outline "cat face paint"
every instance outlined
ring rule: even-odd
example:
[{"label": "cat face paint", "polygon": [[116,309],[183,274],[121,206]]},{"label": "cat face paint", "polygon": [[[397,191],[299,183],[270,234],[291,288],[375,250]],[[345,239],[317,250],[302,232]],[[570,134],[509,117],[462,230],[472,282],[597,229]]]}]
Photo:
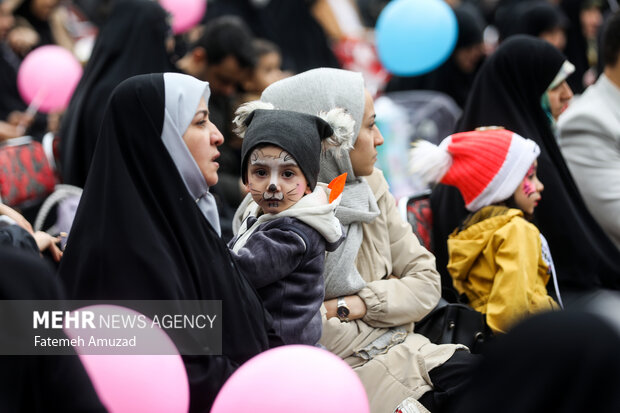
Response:
[{"label": "cat face paint", "polygon": [[264,213],[274,214],[284,211],[294,204],[306,194],[310,193],[306,178],[293,157],[287,152],[276,146],[270,145],[254,150],[251,154],[248,161],[248,188],[254,201],[260,206]]},{"label": "cat face paint", "polygon": [[537,170],[537,162],[534,161],[523,180],[515,192],[514,197],[515,202],[519,208],[528,214],[533,214],[534,210],[541,198],[541,192],[545,189],[542,183],[538,178],[536,174]]}]

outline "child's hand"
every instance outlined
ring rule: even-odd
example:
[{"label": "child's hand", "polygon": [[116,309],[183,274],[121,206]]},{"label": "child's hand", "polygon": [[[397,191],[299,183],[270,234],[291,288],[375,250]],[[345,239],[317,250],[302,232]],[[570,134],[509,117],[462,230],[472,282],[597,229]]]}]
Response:
[{"label": "child's hand", "polygon": [[35,240],[40,251],[42,252],[48,248],[53,258],[58,263],[62,257],[63,253],[60,249],[57,244],[61,241],[61,237],[54,237],[45,232],[41,231],[37,231],[34,235]]}]

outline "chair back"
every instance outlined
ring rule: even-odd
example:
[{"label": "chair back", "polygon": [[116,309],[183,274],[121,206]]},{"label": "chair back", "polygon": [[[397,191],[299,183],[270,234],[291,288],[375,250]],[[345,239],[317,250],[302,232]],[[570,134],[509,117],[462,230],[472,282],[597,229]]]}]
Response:
[{"label": "chair back", "polygon": [[430,199],[431,189],[410,196],[399,199],[399,208],[401,215],[411,226],[415,235],[424,247],[431,252],[433,251],[432,240],[432,213],[430,205]]}]

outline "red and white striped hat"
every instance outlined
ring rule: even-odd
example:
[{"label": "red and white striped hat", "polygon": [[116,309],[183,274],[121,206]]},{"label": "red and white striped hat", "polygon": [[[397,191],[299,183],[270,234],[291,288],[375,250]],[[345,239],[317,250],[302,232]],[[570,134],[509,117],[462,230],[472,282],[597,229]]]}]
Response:
[{"label": "red and white striped hat", "polygon": [[444,139],[438,146],[423,140],[416,142],[410,152],[410,170],[422,178],[426,183],[437,182],[455,186],[460,190],[468,210],[474,211],[488,205],[508,199],[516,190],[534,161],[540,153],[540,149],[534,141],[524,138],[513,132],[503,129],[488,129],[453,134]]}]

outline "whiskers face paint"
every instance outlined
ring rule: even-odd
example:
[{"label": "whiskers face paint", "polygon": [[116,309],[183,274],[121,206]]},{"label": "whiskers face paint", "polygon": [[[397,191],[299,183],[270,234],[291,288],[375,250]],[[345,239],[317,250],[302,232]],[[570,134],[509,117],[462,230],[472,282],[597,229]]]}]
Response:
[{"label": "whiskers face paint", "polygon": [[248,187],[254,200],[262,209],[266,213],[277,213],[285,210],[296,203],[304,194],[309,193],[307,182],[303,173],[295,160],[289,153],[274,145],[268,145],[254,150],[249,157],[248,174]]}]

